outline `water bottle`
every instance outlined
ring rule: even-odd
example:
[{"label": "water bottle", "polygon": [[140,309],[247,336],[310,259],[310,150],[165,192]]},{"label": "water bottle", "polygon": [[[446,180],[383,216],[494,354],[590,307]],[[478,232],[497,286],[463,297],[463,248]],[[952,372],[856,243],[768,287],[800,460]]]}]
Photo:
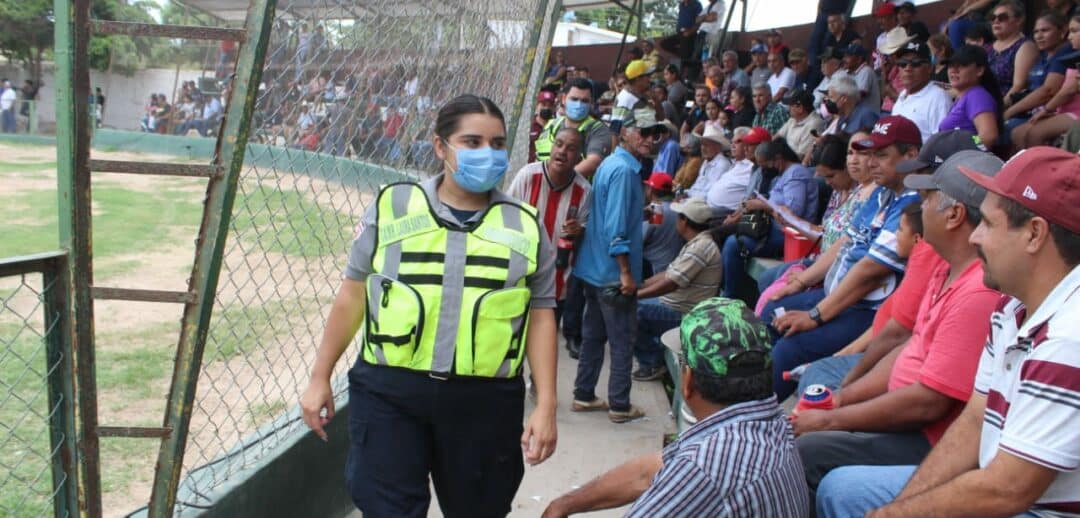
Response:
[{"label": "water bottle", "polygon": [[[574,247],[574,238],[563,233],[558,239],[556,243],[557,250],[556,261],[556,269],[564,269],[568,267],[570,262],[570,257]],[[567,209],[566,221],[576,220],[577,211],[576,207],[572,206]]]},{"label": "water bottle", "polygon": [[809,366],[808,362],[788,371],[782,371],[782,377],[784,381],[798,381],[805,372]]},{"label": "water bottle", "polygon": [[650,212],[649,223],[653,225],[658,225],[662,224],[664,219],[662,207],[659,203],[650,203],[649,210]]}]

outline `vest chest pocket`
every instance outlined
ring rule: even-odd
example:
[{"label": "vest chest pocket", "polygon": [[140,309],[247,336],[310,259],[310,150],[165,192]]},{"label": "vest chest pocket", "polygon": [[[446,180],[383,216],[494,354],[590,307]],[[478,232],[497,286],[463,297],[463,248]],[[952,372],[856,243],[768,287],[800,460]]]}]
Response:
[{"label": "vest chest pocket", "polygon": [[414,288],[400,281],[378,274],[372,274],[367,278],[368,302],[366,336],[366,341],[379,364],[406,367],[410,365],[417,347],[420,342],[424,324],[424,306],[419,294]]},{"label": "vest chest pocket", "polygon": [[513,364],[521,364],[514,360],[520,357],[531,295],[531,291],[525,286],[491,291],[478,298],[474,307],[472,328],[474,375],[485,376],[510,376],[517,373],[512,371],[500,373],[500,367],[508,360]]}]

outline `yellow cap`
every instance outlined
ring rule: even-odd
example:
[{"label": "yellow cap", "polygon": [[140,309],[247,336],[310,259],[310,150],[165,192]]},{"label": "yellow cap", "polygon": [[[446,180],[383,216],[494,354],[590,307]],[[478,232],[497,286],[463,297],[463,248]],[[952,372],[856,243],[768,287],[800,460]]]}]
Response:
[{"label": "yellow cap", "polygon": [[625,75],[628,80],[633,80],[643,75],[651,74],[655,71],[649,68],[649,64],[643,60],[634,60],[629,62],[625,70]]}]

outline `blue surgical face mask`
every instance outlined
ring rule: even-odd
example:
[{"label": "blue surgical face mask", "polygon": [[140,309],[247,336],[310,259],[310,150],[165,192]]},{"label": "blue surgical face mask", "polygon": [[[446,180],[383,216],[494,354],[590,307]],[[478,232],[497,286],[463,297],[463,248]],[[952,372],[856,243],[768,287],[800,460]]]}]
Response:
[{"label": "blue surgical face mask", "polygon": [[497,150],[487,147],[472,149],[451,147],[455,152],[457,168],[451,173],[455,182],[465,190],[476,193],[483,193],[491,190],[500,182],[508,168],[508,154],[506,150]]},{"label": "blue surgical face mask", "polygon": [[586,118],[590,112],[590,104],[585,102],[576,100],[568,100],[565,107],[565,111],[568,118],[573,121],[580,121]]}]

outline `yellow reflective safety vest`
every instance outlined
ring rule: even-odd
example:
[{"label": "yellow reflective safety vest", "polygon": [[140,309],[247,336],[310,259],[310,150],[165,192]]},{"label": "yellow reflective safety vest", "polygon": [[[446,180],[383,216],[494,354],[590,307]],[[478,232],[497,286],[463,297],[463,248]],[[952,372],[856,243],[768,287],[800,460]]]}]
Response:
[{"label": "yellow reflective safety vest", "polygon": [[369,363],[432,373],[436,376],[468,376],[507,378],[519,375],[525,350],[531,292],[527,282],[537,270],[540,241],[540,224],[532,207],[507,201],[494,202],[476,223],[458,229],[439,219],[424,189],[416,183],[396,183],[383,188],[377,197],[377,238],[372,260],[372,272],[366,280],[366,310],[363,337],[363,359]]},{"label": "yellow reflective safety vest", "polygon": [[[536,157],[538,161],[545,161],[549,159],[552,147],[553,147],[556,133],[564,126],[565,117],[557,117],[547,123],[535,143],[535,147]],[[577,129],[582,135],[586,141],[589,134],[594,127],[601,122],[589,115],[578,125]],[[582,153],[584,156],[585,150],[583,147]]]}]

